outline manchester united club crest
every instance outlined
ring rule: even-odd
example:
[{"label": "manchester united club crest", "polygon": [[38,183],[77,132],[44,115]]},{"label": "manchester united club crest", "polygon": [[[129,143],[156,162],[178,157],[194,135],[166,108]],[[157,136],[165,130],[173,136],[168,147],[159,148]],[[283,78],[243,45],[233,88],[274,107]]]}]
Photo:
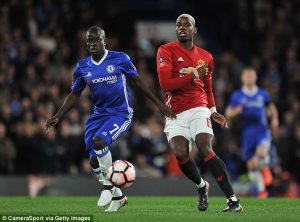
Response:
[{"label": "manchester united club crest", "polygon": [[201,67],[205,65],[205,61],[201,59],[201,61],[200,59],[197,63],[199,67]]}]

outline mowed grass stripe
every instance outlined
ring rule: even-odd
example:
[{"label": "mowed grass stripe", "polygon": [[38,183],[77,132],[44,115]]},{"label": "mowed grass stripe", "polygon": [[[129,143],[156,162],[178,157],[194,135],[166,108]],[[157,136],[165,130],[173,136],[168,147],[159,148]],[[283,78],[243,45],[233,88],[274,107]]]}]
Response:
[{"label": "mowed grass stripe", "polygon": [[226,202],[225,198],[215,197],[210,197],[209,202],[209,209],[205,212],[198,212],[196,205],[196,197],[129,197],[129,204],[116,213],[105,213],[103,208],[96,207],[96,203],[99,197],[39,197],[35,198],[21,197],[0,197],[0,214],[11,214],[15,215],[20,214],[31,215],[45,214],[60,215],[64,214],[69,215],[93,215],[94,221],[117,222],[170,222],[191,222],[195,221],[200,222],[209,222],[213,221],[224,222],[230,221],[239,222],[255,221],[274,222],[279,221],[289,222],[287,221],[295,222],[300,221],[300,199],[294,199],[272,198],[262,200],[254,198],[241,198],[241,202],[245,210],[243,213],[222,213],[221,210],[226,206]]}]

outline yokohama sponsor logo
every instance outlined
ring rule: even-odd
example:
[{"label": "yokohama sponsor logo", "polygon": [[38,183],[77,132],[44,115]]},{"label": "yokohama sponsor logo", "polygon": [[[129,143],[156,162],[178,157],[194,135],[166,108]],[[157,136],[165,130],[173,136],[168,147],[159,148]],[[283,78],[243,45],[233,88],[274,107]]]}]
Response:
[{"label": "yokohama sponsor logo", "polygon": [[117,76],[115,75],[111,76],[103,77],[100,78],[94,79],[93,78],[92,83],[98,83],[112,81],[113,82],[117,81]]}]

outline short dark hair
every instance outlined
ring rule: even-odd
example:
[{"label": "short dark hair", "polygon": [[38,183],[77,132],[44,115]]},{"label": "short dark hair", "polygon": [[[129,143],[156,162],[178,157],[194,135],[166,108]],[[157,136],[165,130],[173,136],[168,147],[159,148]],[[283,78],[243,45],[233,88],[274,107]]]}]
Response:
[{"label": "short dark hair", "polygon": [[244,67],[243,67],[242,71],[249,70],[257,71],[256,70],[253,66],[246,66]]},{"label": "short dark hair", "polygon": [[101,28],[98,26],[94,26],[90,27],[87,31],[87,33],[90,32],[96,33],[105,37],[105,31]]}]

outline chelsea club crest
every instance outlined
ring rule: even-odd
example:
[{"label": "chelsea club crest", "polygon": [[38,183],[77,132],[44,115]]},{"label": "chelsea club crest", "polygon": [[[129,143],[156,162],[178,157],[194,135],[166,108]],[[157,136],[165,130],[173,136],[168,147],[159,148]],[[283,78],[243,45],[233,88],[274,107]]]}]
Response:
[{"label": "chelsea club crest", "polygon": [[109,73],[113,73],[115,71],[115,67],[112,65],[108,65],[106,69],[107,72]]}]

